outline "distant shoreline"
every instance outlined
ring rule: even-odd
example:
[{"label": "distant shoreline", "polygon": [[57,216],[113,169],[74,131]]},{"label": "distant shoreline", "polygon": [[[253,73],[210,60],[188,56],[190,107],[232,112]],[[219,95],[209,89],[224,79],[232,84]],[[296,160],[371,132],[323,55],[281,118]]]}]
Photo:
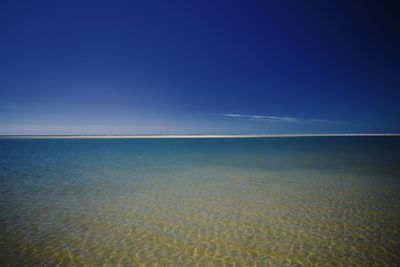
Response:
[{"label": "distant shoreline", "polygon": [[396,137],[400,137],[400,134],[369,134],[362,133],[358,134],[261,134],[257,135],[247,134],[203,134],[188,134],[154,135],[0,135],[0,139],[184,139],[197,138],[195,139],[204,138],[276,138],[299,137],[342,137],[361,136],[369,137],[367,136]]}]

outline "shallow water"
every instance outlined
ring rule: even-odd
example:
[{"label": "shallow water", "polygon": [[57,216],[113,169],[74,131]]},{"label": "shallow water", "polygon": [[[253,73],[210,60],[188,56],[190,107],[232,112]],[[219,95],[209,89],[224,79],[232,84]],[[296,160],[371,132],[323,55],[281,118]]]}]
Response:
[{"label": "shallow water", "polygon": [[396,266],[400,260],[400,139],[395,137],[306,137],[300,138],[222,139],[170,139],[0,140],[0,266],[69,266],[73,265],[102,266],[256,266],[370,266]]}]

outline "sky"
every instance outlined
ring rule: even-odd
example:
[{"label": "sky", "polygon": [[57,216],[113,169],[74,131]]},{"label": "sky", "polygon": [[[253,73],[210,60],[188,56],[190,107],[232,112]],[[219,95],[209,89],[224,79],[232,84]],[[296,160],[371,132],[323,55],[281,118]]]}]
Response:
[{"label": "sky", "polygon": [[235,134],[324,133],[400,133],[400,5],[395,1],[302,1],[292,0],[260,1],[154,1],[150,0],[136,1],[18,1],[2,0],[0,4],[0,134]]}]

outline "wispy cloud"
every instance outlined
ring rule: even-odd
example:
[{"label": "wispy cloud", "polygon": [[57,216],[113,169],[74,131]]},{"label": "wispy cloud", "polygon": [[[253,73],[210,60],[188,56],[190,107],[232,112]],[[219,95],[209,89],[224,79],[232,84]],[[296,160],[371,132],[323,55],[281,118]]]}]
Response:
[{"label": "wispy cloud", "polygon": [[249,115],[229,113],[198,113],[198,115],[217,116],[219,116],[231,118],[240,118],[247,119],[252,121],[267,122],[281,122],[286,123],[309,124],[330,124],[351,125],[357,125],[359,124],[338,121],[326,120],[307,118],[308,119],[303,118],[287,117],[276,116],[264,115]]},{"label": "wispy cloud", "polygon": [[201,115],[210,115],[227,117],[234,118],[244,118],[256,121],[270,121],[285,122],[298,123],[299,121],[297,118],[289,117],[268,116],[264,115],[245,115],[241,114],[221,113],[204,113]]}]

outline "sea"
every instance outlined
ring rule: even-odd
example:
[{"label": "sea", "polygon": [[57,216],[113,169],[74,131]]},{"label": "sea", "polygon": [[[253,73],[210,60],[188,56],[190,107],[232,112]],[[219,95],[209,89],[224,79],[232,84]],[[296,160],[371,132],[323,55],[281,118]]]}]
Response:
[{"label": "sea", "polygon": [[316,136],[309,137],[243,138],[95,139],[12,139],[0,139],[0,266],[400,266],[400,138],[372,136]]}]

